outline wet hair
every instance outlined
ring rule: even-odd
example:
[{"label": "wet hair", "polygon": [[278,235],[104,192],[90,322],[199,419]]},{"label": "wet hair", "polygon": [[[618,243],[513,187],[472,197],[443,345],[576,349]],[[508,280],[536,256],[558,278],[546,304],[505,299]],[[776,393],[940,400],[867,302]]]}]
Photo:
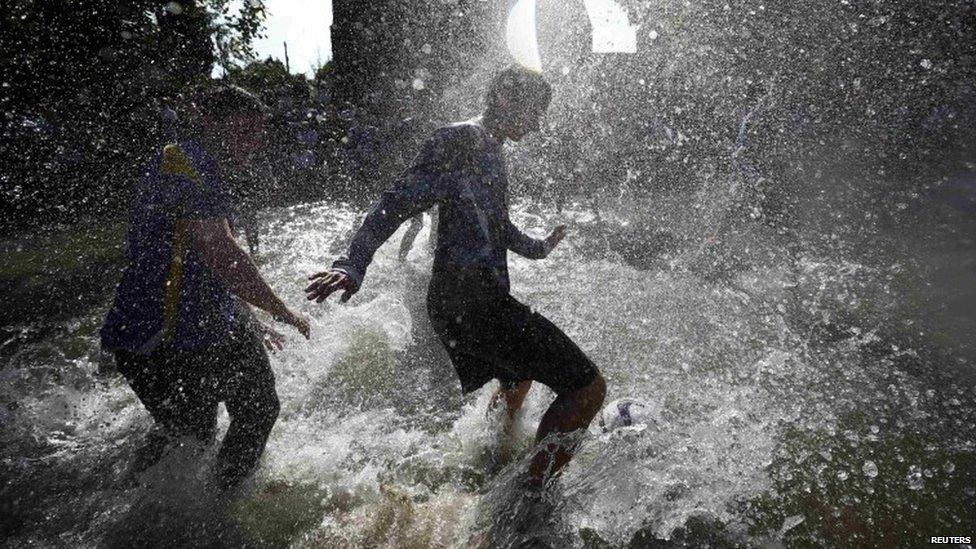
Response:
[{"label": "wet hair", "polygon": [[247,90],[237,86],[224,84],[212,85],[195,86],[178,97],[174,103],[176,108],[177,122],[165,132],[167,139],[174,140],[178,137],[204,140],[211,137],[207,123],[222,122],[235,115],[253,115],[272,122],[269,108],[262,102],[258,96]]},{"label": "wet hair", "polygon": [[198,115],[217,120],[222,120],[233,115],[244,114],[262,117],[268,117],[269,109],[258,96],[243,88],[232,85],[221,84],[217,86],[199,87],[193,94],[191,99],[194,109]]},{"label": "wet hair", "polygon": [[500,108],[502,101],[528,103],[545,107],[550,103],[552,88],[540,72],[533,71],[517,64],[513,64],[496,74],[489,83],[486,95],[486,107],[490,111]]}]

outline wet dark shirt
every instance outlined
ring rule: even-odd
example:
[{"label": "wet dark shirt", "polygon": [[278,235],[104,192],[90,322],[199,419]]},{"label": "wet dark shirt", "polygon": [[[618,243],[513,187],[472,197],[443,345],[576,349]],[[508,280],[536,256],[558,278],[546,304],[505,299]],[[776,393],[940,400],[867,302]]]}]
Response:
[{"label": "wet dark shirt", "polygon": [[230,194],[221,179],[216,161],[199,145],[191,141],[169,144],[150,164],[136,185],[127,238],[127,262],[111,308],[101,330],[101,345],[108,350],[148,354],[161,345],[183,350],[202,348],[226,339],[243,314],[241,305],[225,285],[212,274],[191,244],[185,223],[189,220],[233,218]]},{"label": "wet dark shirt", "polygon": [[346,272],[360,284],[376,250],[390,237],[403,222],[433,206],[438,206],[439,220],[431,286],[446,291],[487,291],[508,293],[510,288],[507,258],[508,249],[533,260],[544,257],[549,250],[545,241],[527,236],[510,221],[507,198],[508,183],[502,147],[476,120],[441,128],[425,141],[412,164],[372,208],[351,242],[347,256],[336,261],[333,266]]}]

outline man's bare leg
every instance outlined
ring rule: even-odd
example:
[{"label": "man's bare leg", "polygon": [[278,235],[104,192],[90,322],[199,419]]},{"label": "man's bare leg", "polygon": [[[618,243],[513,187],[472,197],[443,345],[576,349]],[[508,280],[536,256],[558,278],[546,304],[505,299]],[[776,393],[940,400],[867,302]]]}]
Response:
[{"label": "man's bare leg", "polygon": [[[536,437],[537,445],[553,434],[562,435],[585,429],[602,406],[606,392],[606,383],[601,375],[597,374],[596,378],[588,385],[573,392],[557,396],[544,415],[539,425]],[[573,456],[575,445],[567,444],[563,441],[550,441],[540,448],[532,459],[529,470],[532,484],[542,486],[548,478],[554,478]]]},{"label": "man's bare leg", "polygon": [[506,415],[507,421],[513,423],[519,412],[528,392],[531,387],[532,381],[528,380],[519,383],[513,387],[509,388],[500,387],[492,397],[489,405],[490,409],[496,409],[504,403],[506,410]]},{"label": "man's bare leg", "polygon": [[510,461],[514,449],[516,420],[532,383],[530,380],[521,382],[511,388],[500,387],[492,397],[489,405],[490,409],[496,409],[500,406],[505,405],[505,412],[503,432],[503,439],[499,448],[499,459],[503,463]]}]

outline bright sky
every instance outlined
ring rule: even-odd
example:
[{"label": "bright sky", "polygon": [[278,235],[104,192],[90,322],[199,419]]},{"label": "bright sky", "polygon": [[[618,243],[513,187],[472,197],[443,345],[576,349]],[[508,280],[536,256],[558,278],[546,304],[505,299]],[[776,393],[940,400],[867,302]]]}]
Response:
[{"label": "bright sky", "polygon": [[330,26],[332,22],[332,0],[264,0],[268,15],[265,24],[265,37],[255,42],[254,48],[259,60],[270,56],[284,62],[284,48],[283,43],[287,41],[291,72],[311,74],[317,66],[326,62],[332,57],[330,35]]},{"label": "bright sky", "polygon": [[[256,41],[254,50],[260,60],[269,56],[284,61],[284,41],[288,43],[290,67],[293,73],[305,73],[311,76],[315,68],[331,59],[330,26],[332,22],[332,0],[264,0],[267,11],[265,26],[265,37]],[[626,13],[614,0],[584,0],[594,28],[593,43],[594,51],[634,52],[636,44],[635,35],[636,27],[630,27]],[[528,66],[539,69],[538,50],[535,34],[535,0],[518,0],[510,15],[507,41],[514,57]]]}]

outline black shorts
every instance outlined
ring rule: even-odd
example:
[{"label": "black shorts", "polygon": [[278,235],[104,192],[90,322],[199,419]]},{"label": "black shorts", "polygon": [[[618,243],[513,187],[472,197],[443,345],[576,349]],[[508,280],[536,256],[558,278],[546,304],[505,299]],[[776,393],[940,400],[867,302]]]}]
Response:
[{"label": "black shorts", "polygon": [[200,350],[177,350],[161,348],[149,355],[140,355],[123,351],[116,352],[116,361],[118,368],[147,410],[159,425],[174,435],[193,435],[203,440],[211,438],[216,432],[218,402],[225,402],[231,415],[246,420],[267,410],[277,410],[278,404],[273,371],[266,351],[259,335],[249,328],[239,328],[223,342]]},{"label": "black shorts", "polygon": [[445,346],[460,379],[462,391],[466,393],[476,390],[492,379],[498,379],[506,388],[527,380],[537,381],[549,387],[558,394],[573,392],[590,384],[598,374],[598,369],[570,338],[551,322],[508,294],[500,292],[494,295],[473,298],[469,295],[462,300],[440,297],[432,293],[428,300],[428,308],[433,328]]}]

